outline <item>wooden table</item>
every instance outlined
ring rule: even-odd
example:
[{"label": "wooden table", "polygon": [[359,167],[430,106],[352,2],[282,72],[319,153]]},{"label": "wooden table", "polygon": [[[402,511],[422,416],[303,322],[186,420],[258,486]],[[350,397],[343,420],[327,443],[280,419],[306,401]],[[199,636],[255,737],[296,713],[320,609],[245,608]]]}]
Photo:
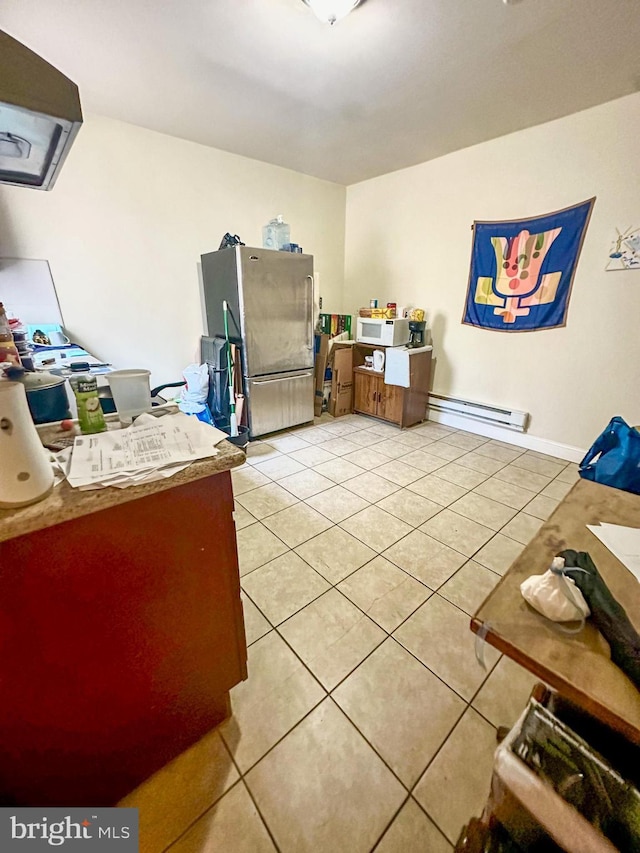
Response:
[{"label": "wooden table", "polygon": [[605,522],[635,527],[640,526],[640,496],[580,479],[471,619],[471,627],[474,632],[486,631],[486,641],[536,675],[558,692],[640,745],[640,692],[615,664],[610,661],[608,644],[589,620],[578,635],[569,635],[530,607],[521,596],[520,583],[530,575],[545,572],[557,552],[568,548],[589,552],[609,588],[625,609],[636,629],[640,630],[640,583],[587,528],[587,524]]}]

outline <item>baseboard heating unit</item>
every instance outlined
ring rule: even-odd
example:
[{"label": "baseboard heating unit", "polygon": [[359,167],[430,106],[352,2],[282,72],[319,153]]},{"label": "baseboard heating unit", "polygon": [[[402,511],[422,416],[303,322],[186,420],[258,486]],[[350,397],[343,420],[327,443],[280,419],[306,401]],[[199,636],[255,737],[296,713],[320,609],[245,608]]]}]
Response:
[{"label": "baseboard heating unit", "polygon": [[434,394],[429,394],[429,409],[446,414],[469,417],[475,420],[523,432],[528,428],[529,413],[501,408],[484,404],[456,398]]}]

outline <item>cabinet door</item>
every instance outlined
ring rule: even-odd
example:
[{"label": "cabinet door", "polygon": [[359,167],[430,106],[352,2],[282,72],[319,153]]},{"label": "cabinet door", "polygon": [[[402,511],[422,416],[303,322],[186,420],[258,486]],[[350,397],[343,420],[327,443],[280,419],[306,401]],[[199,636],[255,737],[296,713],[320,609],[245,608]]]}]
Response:
[{"label": "cabinet door", "polygon": [[400,424],[402,419],[405,389],[399,386],[385,384],[381,382],[379,388],[380,395],[378,409],[378,417]]},{"label": "cabinet door", "polygon": [[377,376],[354,372],[354,411],[375,415],[377,414],[379,388],[381,383]]}]

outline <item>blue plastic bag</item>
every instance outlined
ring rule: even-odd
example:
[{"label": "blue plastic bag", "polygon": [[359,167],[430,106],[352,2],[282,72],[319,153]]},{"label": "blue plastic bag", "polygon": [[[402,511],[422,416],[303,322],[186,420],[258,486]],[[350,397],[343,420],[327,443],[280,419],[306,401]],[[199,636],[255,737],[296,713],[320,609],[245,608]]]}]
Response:
[{"label": "blue plastic bag", "polygon": [[626,423],[621,417],[614,417],[589,450],[580,464],[580,476],[586,479],[640,495],[640,432]]}]

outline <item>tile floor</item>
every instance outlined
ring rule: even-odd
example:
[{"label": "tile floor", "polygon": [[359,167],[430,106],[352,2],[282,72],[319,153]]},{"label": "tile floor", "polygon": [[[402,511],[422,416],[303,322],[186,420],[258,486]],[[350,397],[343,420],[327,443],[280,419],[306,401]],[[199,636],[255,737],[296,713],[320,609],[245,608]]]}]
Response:
[{"label": "tile floor", "polygon": [[249,679],[232,690],[233,717],[144,783],[122,803],[140,806],[142,853],[260,853],[264,851],[330,853],[450,853],[464,822],[482,809],[488,791],[497,726],[514,723],[535,679],[511,661],[486,646],[486,671],[477,664],[468,619],[578,477],[576,465],[430,422],[405,431],[355,414],[335,420],[324,414],[315,424],[250,444],[246,464],[233,472],[239,557],[247,636]]}]

